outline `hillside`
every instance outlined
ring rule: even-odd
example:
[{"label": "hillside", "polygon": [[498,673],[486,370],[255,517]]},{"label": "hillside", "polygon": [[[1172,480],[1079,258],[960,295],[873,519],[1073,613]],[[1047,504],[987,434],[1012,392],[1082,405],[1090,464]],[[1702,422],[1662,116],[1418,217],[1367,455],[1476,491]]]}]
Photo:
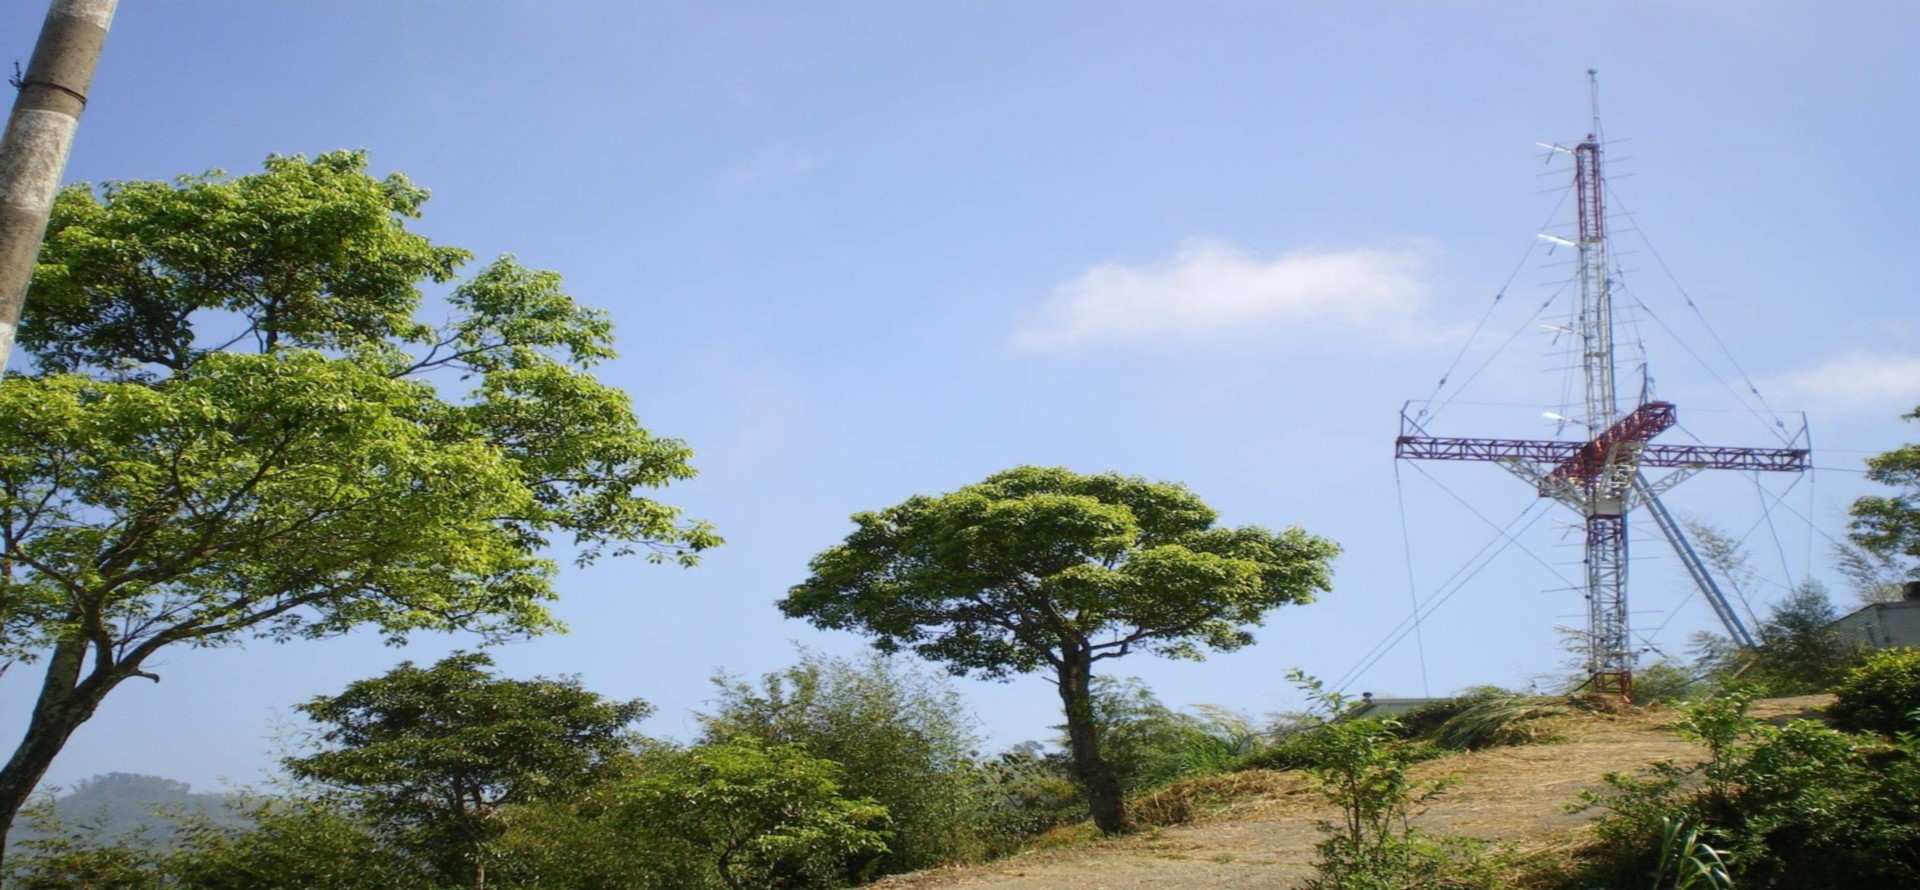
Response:
[{"label": "hillside", "polygon": [[[188,784],[160,777],[126,773],[108,773],[77,782],[73,788],[55,798],[51,812],[63,833],[76,833],[98,843],[107,843],[137,835],[162,843],[171,838],[178,817],[189,815],[206,816],[221,824],[239,824],[239,818],[231,813],[232,798],[220,793],[194,793]],[[9,844],[41,836],[40,823],[31,818],[23,818],[8,835]]]},{"label": "hillside", "polygon": [[[1199,822],[1071,848],[1030,853],[986,865],[900,876],[872,885],[889,890],[931,890],[935,888],[997,888],[1001,890],[1117,890],[1141,886],[1171,890],[1271,890],[1293,887],[1311,874],[1317,821],[1329,814],[1296,773],[1266,774],[1268,789]],[[1567,724],[1558,742],[1455,755],[1416,766],[1416,775],[1429,778],[1452,774],[1459,780],[1416,821],[1429,832],[1459,834],[1525,849],[1564,845],[1577,838],[1594,814],[1566,812],[1582,790],[1598,789],[1606,772],[1631,772],[1652,760],[1696,760],[1702,749],[1676,737],[1667,728],[1673,712],[1653,709],[1618,715],[1584,715]],[[1757,701],[1752,715],[1769,721],[1804,716],[1831,697],[1811,696]]]}]

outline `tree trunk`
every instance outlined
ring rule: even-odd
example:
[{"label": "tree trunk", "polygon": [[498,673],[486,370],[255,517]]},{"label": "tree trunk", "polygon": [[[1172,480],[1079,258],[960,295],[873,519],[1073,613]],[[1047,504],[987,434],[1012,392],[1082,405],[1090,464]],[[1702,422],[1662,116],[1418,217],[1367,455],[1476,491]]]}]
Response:
[{"label": "tree trunk", "polygon": [[1076,775],[1088,794],[1090,813],[1095,824],[1104,834],[1117,834],[1127,830],[1122,792],[1114,772],[1100,750],[1091,694],[1091,662],[1085,652],[1064,652],[1058,672],[1058,686],[1065,712],[1071,755]]},{"label": "tree trunk", "polygon": [[23,738],[11,757],[0,770],[0,863],[4,863],[6,834],[55,759],[75,730],[91,717],[106,693],[124,677],[117,672],[104,676],[97,674],[81,679],[87,647],[83,642],[68,640],[56,645],[47,662],[45,679]]}]

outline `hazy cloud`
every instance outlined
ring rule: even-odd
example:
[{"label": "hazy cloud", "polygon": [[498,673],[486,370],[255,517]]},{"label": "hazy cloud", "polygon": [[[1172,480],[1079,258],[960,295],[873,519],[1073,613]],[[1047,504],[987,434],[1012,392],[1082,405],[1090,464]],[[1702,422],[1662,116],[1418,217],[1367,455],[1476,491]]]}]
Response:
[{"label": "hazy cloud", "polygon": [[1785,375],[1772,382],[1772,387],[1794,397],[1808,409],[1851,410],[1879,409],[1905,411],[1920,403],[1920,356],[1856,353]]},{"label": "hazy cloud", "polygon": [[1017,346],[1039,352],[1095,345],[1204,341],[1255,333],[1303,331],[1362,336],[1378,340],[1409,340],[1418,334],[1414,316],[1425,303],[1428,290],[1425,275],[1430,250],[1420,246],[1293,251],[1268,259],[1218,241],[1195,240],[1184,243],[1170,259],[1143,265],[1101,264],[1056,287],[1046,301],[1023,317],[1012,338]]}]

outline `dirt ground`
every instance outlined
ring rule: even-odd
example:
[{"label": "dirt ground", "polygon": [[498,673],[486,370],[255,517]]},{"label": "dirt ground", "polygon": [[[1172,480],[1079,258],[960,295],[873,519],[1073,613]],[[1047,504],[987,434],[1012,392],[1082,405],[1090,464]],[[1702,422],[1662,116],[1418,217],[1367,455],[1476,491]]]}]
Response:
[{"label": "dirt ground", "polygon": [[[1069,848],[1030,853],[984,865],[899,876],[871,885],[888,890],[945,890],[949,888],[993,888],[997,890],[1120,890],[1133,887],[1166,890],[1280,890],[1294,887],[1311,874],[1314,844],[1320,839],[1314,821],[1330,815],[1297,777],[1289,774],[1276,781],[1275,790],[1208,821]],[[1509,843],[1540,842],[1577,833],[1597,814],[1567,812],[1581,790],[1600,788],[1606,772],[1632,772],[1649,762],[1666,758],[1688,763],[1699,758],[1701,749],[1674,736],[1668,728],[1672,712],[1654,711],[1569,719],[1558,742],[1459,755],[1418,765],[1416,774],[1427,779],[1451,774],[1459,781],[1415,821],[1428,831]],[[1773,721],[1812,715],[1828,696],[1756,701],[1753,714]]]}]

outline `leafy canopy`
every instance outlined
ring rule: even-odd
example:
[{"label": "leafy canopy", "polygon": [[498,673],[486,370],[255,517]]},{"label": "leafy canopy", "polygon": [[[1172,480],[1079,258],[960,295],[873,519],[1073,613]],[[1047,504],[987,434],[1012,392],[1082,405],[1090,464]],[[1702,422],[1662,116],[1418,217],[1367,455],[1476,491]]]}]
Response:
[{"label": "leafy canopy", "polygon": [[621,813],[630,824],[654,836],[681,845],[688,855],[711,865],[724,885],[732,889],[830,884],[836,872],[848,859],[885,852],[886,810],[872,801],[847,799],[841,792],[838,766],[795,745],[769,745],[746,736],[697,746],[668,759],[662,767],[638,778],[625,792]]},{"label": "leafy canopy", "polygon": [[[401,176],[369,177],[364,153],[336,152],[313,158],[273,157],[259,174],[71,187],[60,194],[19,339],[41,372],[0,382],[0,526],[11,571],[0,585],[0,656],[28,659],[53,646],[92,648],[97,678],[109,687],[166,644],[221,645],[246,637],[323,636],[370,624],[395,637],[420,629],[469,629],[492,635],[536,633],[556,626],[546,610],[554,567],[539,550],[563,541],[584,561],[643,548],[655,558],[688,562],[719,539],[644,493],[692,474],[687,447],[642,428],[626,395],[595,380],[589,369],[612,354],[606,317],[576,304],[554,276],[501,259],[454,283],[467,251],[436,245],[405,227],[427,196]],[[441,284],[446,322],[420,322],[424,286]]]},{"label": "leafy canopy", "polygon": [[[1901,490],[1890,496],[1867,496],[1856,500],[1851,509],[1851,540],[1874,555],[1907,564],[1909,578],[1920,576],[1920,444],[1908,444],[1869,459],[1867,477],[1872,480]],[[1909,420],[1920,421],[1920,409],[1903,416]]]},{"label": "leafy canopy", "polygon": [[[798,664],[752,682],[725,675],[715,677],[716,695],[712,712],[699,717],[707,744],[745,738],[767,745],[792,744],[838,765],[843,795],[870,799],[885,808],[891,819],[886,852],[871,868],[876,873],[904,872],[983,856],[990,839],[981,837],[992,810],[1002,804],[974,762],[980,742],[971,713],[944,677],[908,660],[871,655],[861,659],[842,659],[803,650]],[[864,855],[845,870],[869,866]]]},{"label": "leafy canopy", "polygon": [[586,689],[575,678],[518,680],[493,676],[491,658],[483,653],[456,653],[426,668],[405,662],[380,677],[353,682],[338,696],[320,696],[297,708],[321,727],[322,751],[285,760],[288,770],[299,778],[366,793],[372,810],[409,820],[441,819],[452,805],[481,809],[579,790],[604,777],[632,742],[630,726],[653,710],[642,701],[610,701]]},{"label": "leafy canopy", "polygon": [[447,877],[484,873],[489,845],[504,828],[497,816],[502,807],[582,792],[614,773],[633,741],[629,726],[652,711],[643,701],[611,701],[583,688],[576,678],[517,680],[493,676],[491,659],[482,653],[458,653],[425,668],[407,662],[379,677],[353,682],[338,696],[320,696],[298,708],[321,727],[323,750],[283,761],[293,776],[341,791],[380,828],[404,838]]},{"label": "leafy canopy", "polygon": [[1278,532],[1256,527],[1216,528],[1216,514],[1183,486],[1112,473],[1081,475],[1066,469],[1023,466],[939,497],[916,496],[893,508],[854,515],[855,532],[813,560],[811,578],[793,588],[780,604],[785,613],[825,628],[858,630],[872,635],[881,651],[911,649],[958,672],[993,677],[1060,667],[1066,657],[1100,660],[1142,649],[1177,658],[1201,658],[1205,650],[1233,650],[1253,641],[1247,629],[1277,605],[1309,602],[1316,591],[1328,589],[1335,544],[1293,528]]}]

